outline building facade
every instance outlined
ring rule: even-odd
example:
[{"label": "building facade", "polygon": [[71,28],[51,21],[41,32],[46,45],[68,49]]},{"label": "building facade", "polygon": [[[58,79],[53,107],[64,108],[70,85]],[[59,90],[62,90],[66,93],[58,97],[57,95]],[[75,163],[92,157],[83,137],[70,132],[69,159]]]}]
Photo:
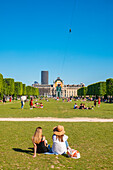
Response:
[{"label": "building facade", "polygon": [[85,85],[82,83],[78,85],[72,84],[74,85],[71,85],[67,84],[69,85],[64,85],[63,79],[62,81],[59,76],[53,83],[52,85],[44,84],[40,84],[42,85],[36,84],[35,83],[31,86],[39,88],[39,92],[40,96],[56,97],[72,97],[77,96],[77,90]]},{"label": "building facade", "polygon": [[44,85],[42,84],[46,85],[44,84],[48,85],[48,71],[41,71],[41,84]]}]

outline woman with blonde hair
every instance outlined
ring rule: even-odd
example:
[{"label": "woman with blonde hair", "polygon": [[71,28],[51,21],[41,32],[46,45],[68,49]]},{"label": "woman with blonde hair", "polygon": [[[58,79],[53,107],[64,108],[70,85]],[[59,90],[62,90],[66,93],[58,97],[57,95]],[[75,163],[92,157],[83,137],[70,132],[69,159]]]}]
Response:
[{"label": "woman with blonde hair", "polygon": [[47,140],[45,140],[45,136],[42,135],[42,128],[41,127],[37,127],[33,137],[32,136],[32,140],[34,147],[34,153],[33,157],[36,157],[36,152],[39,153],[49,152],[48,151],[48,149]]}]

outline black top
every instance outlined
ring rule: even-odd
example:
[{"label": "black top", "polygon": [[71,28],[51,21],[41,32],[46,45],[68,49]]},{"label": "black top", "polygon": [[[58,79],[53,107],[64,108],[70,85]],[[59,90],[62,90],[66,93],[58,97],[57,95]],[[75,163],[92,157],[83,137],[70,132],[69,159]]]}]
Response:
[{"label": "black top", "polygon": [[44,142],[42,138],[39,144],[35,144],[37,145],[37,153],[43,153],[48,152],[48,148],[44,145]]}]

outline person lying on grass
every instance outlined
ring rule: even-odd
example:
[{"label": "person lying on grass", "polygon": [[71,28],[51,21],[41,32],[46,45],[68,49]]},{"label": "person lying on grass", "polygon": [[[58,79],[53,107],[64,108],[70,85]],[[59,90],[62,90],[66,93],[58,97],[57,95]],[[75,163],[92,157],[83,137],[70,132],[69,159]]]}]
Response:
[{"label": "person lying on grass", "polygon": [[33,108],[39,108],[40,105],[41,104],[36,102],[33,106]]},{"label": "person lying on grass", "polygon": [[68,138],[69,137],[64,134],[65,133],[64,128],[63,126],[59,125],[53,128],[53,134],[52,139],[53,141],[52,152],[57,155],[58,154],[63,155],[61,154],[66,154],[67,152],[67,150],[69,146],[67,140]]},{"label": "person lying on grass", "polygon": [[43,153],[48,152],[48,147],[47,140],[45,140],[45,136],[42,135],[42,128],[41,127],[37,127],[33,137],[32,136],[32,140],[34,147],[34,153],[33,157],[36,157],[36,152],[39,153]]},{"label": "person lying on grass", "polygon": [[43,108],[43,106],[42,102],[40,103],[35,103],[33,106],[33,108]]}]

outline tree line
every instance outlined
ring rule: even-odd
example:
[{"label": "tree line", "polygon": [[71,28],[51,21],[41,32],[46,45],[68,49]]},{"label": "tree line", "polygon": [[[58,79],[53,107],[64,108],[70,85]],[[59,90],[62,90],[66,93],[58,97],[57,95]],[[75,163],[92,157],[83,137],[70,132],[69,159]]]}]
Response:
[{"label": "tree line", "polygon": [[29,86],[25,86],[27,85],[22,83],[23,82],[15,82],[14,79],[10,78],[3,78],[3,76],[0,72],[0,99],[2,99],[4,95],[7,96],[12,96],[16,98],[21,96],[23,95],[27,95],[29,99],[30,96],[37,96],[35,97],[39,96],[39,89],[34,87]]},{"label": "tree line", "polygon": [[111,78],[110,78],[105,81],[107,82],[99,82],[91,84],[86,87],[83,87],[77,90],[77,95],[81,97],[86,97],[86,95],[91,96],[93,96],[98,97],[98,96],[102,97],[105,96],[103,97],[111,96],[109,97],[113,96],[113,79]]}]

